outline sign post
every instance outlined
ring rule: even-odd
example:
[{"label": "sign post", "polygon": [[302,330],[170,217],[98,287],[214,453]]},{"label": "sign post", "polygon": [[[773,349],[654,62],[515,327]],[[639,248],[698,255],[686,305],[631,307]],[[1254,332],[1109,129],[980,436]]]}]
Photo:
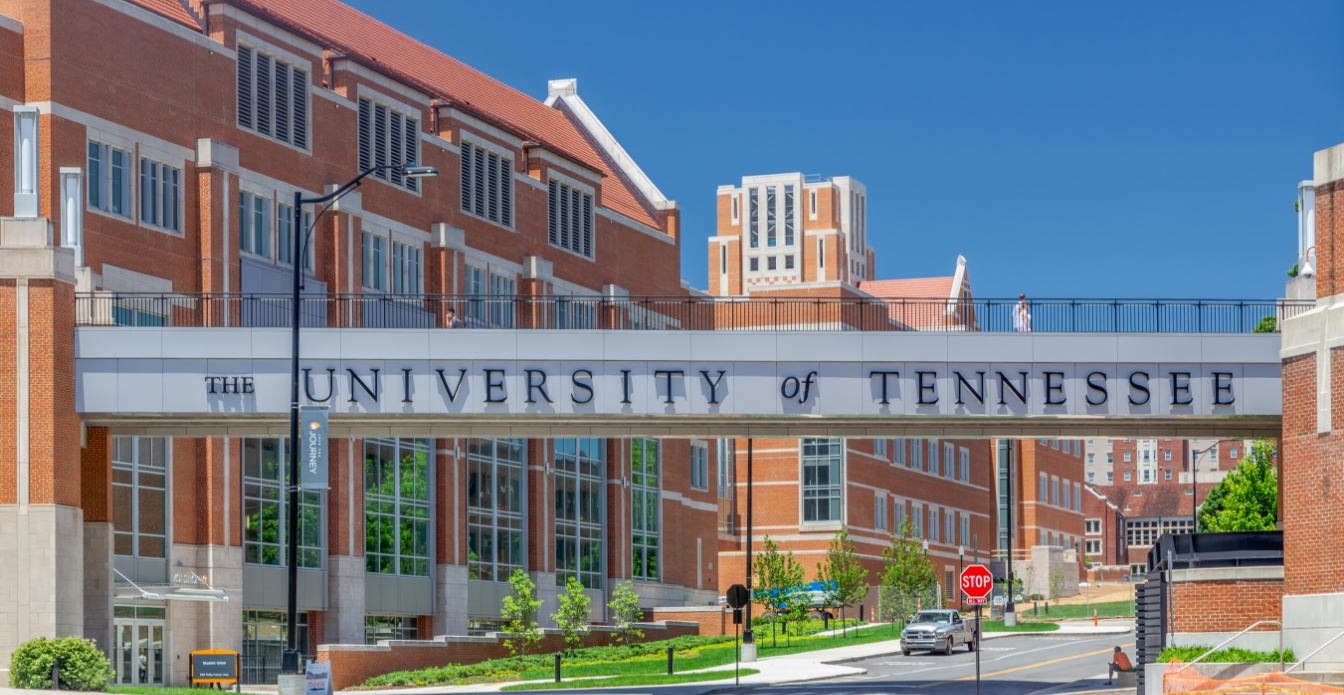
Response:
[{"label": "sign post", "polygon": [[733,609],[735,630],[735,684],[740,684],[740,656],[738,640],[738,627],[741,623],[742,609],[747,606],[750,601],[750,593],[744,585],[734,584],[726,591],[726,600],[729,607]]},{"label": "sign post", "polygon": [[981,664],[980,652],[982,647],[981,640],[981,631],[982,607],[987,601],[988,594],[992,591],[993,583],[993,576],[984,565],[974,564],[964,568],[960,576],[960,587],[967,597],[967,603],[976,606],[975,644],[976,648],[976,694],[980,694]]}]

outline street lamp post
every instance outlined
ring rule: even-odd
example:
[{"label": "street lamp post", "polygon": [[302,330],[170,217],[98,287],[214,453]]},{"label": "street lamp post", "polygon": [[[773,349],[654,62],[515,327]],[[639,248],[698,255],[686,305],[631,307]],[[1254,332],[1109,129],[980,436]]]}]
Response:
[{"label": "street lamp post", "polygon": [[[371,167],[363,171],[355,178],[329,194],[313,198],[304,198],[301,192],[295,192],[291,258],[292,268],[291,327],[292,348],[291,355],[291,401],[289,429],[288,533],[287,648],[282,657],[281,672],[285,674],[300,674],[300,658],[297,641],[298,525],[298,515],[300,483],[299,447],[300,331],[301,312],[300,308],[304,254],[308,236],[315,227],[319,218],[331,204],[359,186],[364,178],[379,171],[397,169],[405,178],[422,178],[438,176],[435,167],[397,164]],[[303,227],[302,206],[306,204],[324,204],[328,204],[321,209],[307,229]]]},{"label": "street lamp post", "polygon": [[1198,533],[1198,510],[1197,487],[1197,462],[1200,455],[1214,451],[1219,446],[1215,443],[1204,449],[1196,450],[1192,447],[1190,469],[1192,497],[1192,525],[1191,534]]}]

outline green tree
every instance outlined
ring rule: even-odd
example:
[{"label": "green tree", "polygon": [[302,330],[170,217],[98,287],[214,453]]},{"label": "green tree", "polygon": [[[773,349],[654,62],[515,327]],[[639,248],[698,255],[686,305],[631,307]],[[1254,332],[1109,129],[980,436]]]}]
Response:
[{"label": "green tree", "polygon": [[588,633],[590,610],[589,611],[590,599],[584,591],[584,586],[572,575],[567,578],[565,591],[559,595],[558,611],[551,616],[563,636],[570,653],[582,645],[584,638]]},{"label": "green tree", "polygon": [[1277,473],[1273,460],[1273,443],[1268,440],[1256,440],[1245,458],[1223,481],[1213,488],[1201,507],[1198,515],[1199,531],[1218,532],[1272,530],[1276,527],[1278,515]]},{"label": "green tree", "polygon": [[628,580],[616,584],[612,591],[611,600],[608,604],[617,634],[617,640],[626,646],[635,640],[643,638],[643,631],[634,625],[643,618],[643,612],[639,605],[639,596],[634,590],[632,582]]},{"label": "green tree", "polygon": [[783,619],[787,631],[787,621],[795,617],[795,613],[789,609],[806,602],[801,588],[806,574],[803,566],[795,558],[792,551],[781,553],[776,543],[766,534],[764,541],[764,550],[753,558],[753,566],[756,576],[756,588],[753,599],[771,616],[772,647],[776,644],[775,622]]},{"label": "green tree", "polygon": [[883,568],[881,578],[880,612],[895,626],[897,618],[901,619],[913,612],[917,597],[927,594],[938,582],[937,574],[922,544],[913,538],[913,524],[908,519],[903,522],[898,535],[893,534],[887,547],[883,549]]},{"label": "green tree", "polygon": [[847,635],[845,624],[845,609],[860,602],[866,596],[869,586],[867,582],[868,571],[857,556],[854,543],[845,529],[839,529],[831,540],[827,551],[825,563],[819,563],[817,569],[818,576],[826,585],[826,597],[828,605],[840,608],[842,627],[842,636]]},{"label": "green tree", "polygon": [[542,602],[535,598],[535,585],[526,572],[521,569],[515,569],[509,580],[512,587],[512,594],[503,598],[501,617],[506,621],[505,630],[509,635],[504,644],[512,656],[524,655],[539,643],[542,637],[536,617]]},{"label": "green tree", "polygon": [[1277,332],[1277,320],[1275,316],[1271,315],[1267,315],[1262,318],[1253,329],[1253,333],[1272,333]]}]

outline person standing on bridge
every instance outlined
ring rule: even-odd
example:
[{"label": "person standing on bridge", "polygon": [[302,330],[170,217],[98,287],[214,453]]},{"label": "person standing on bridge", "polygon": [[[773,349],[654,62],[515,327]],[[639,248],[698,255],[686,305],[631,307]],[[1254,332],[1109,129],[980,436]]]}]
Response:
[{"label": "person standing on bridge", "polygon": [[1031,328],[1030,324],[1031,318],[1027,301],[1024,293],[1019,295],[1019,301],[1014,310],[1014,329],[1018,332],[1030,332]]},{"label": "person standing on bridge", "polygon": [[447,328],[461,328],[465,327],[465,323],[457,317],[455,309],[449,306],[446,311],[446,318],[445,323]]}]

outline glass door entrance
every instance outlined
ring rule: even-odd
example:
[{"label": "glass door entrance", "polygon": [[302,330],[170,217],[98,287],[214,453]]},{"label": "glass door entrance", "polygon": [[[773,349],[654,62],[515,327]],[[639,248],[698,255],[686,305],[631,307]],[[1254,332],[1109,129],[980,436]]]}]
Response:
[{"label": "glass door entrance", "polygon": [[165,621],[165,609],[160,607],[128,606],[116,606],[115,611],[114,636],[116,683],[123,685],[164,685]]}]

